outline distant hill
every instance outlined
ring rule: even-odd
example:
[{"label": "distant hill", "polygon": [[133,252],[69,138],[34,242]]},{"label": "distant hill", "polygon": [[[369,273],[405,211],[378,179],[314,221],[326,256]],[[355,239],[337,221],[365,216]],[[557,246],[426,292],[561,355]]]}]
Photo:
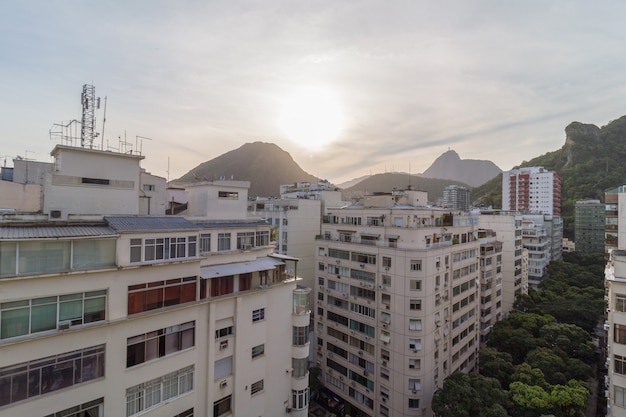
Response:
[{"label": "distant hill", "polygon": [[435,179],[401,173],[385,173],[372,175],[355,185],[344,190],[344,194],[347,197],[356,193],[369,193],[381,191],[384,192],[390,192],[394,189],[406,189],[409,184],[413,189],[427,192],[429,201],[434,201],[443,196],[443,190],[447,185],[454,184],[464,186],[471,189],[467,184],[457,181],[442,179]]},{"label": "distant hill", "polygon": [[249,197],[259,196],[263,197],[274,196],[279,196],[280,190],[280,185],[296,182],[317,182],[318,178],[303,171],[287,152],[273,143],[256,142],[245,144],[239,148],[228,152],[207,162],[202,163],[172,183],[219,180],[221,178],[250,181],[251,185],[249,192]]},{"label": "distant hill", "polygon": [[337,187],[341,189],[347,189],[353,186],[370,177],[372,175],[366,175],[338,184],[336,184]]},{"label": "distant hill", "polygon": [[[565,128],[566,138],[565,143],[560,149],[521,163],[519,167],[536,166],[541,166],[557,172],[561,178],[562,188],[562,215],[564,223],[564,235],[569,238],[573,238],[574,222],[574,205],[576,200],[583,199],[599,199],[604,202],[604,192],[609,189],[626,184],[626,116],[623,116],[600,128],[592,124],[573,122]],[[487,204],[500,201],[499,205],[494,204],[494,207],[501,207],[501,177],[472,190],[472,199]]]},{"label": "distant hill", "polygon": [[495,177],[503,171],[492,162],[487,160],[472,160],[470,159],[462,160],[454,150],[449,150],[436,159],[426,171],[420,175],[429,178],[445,179],[457,181],[462,181],[473,187],[480,186]]}]

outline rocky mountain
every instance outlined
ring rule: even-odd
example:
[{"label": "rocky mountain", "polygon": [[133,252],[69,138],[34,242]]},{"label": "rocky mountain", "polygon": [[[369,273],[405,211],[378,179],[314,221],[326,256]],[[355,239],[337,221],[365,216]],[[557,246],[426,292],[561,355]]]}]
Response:
[{"label": "rocky mountain", "polygon": [[[626,115],[600,128],[592,124],[573,122],[565,128],[566,139],[561,149],[539,156],[529,161],[522,162],[519,167],[530,166],[540,166],[557,172],[561,178],[562,192],[562,215],[564,223],[564,235],[573,239],[574,209],[575,201],[581,199],[599,199],[604,202],[604,192],[609,189],[626,184]],[[482,186],[472,190],[472,199],[496,207],[501,207],[501,177],[492,180]]]},{"label": "rocky mountain", "polygon": [[320,179],[303,171],[293,159],[289,153],[272,143],[256,142],[245,144],[239,148],[228,152],[211,160],[200,164],[172,183],[219,180],[221,178],[251,181],[249,196],[259,196],[266,197],[279,195],[280,185],[295,182],[314,182]]},{"label": "rocky mountain", "polygon": [[473,187],[480,186],[493,178],[503,171],[492,162],[487,160],[474,160],[468,159],[462,160],[454,150],[449,150],[436,159],[426,171],[420,175],[429,178],[434,178],[461,181]]},{"label": "rocky mountain", "polygon": [[406,189],[410,185],[413,189],[427,192],[429,201],[434,201],[443,196],[443,190],[447,185],[454,184],[472,188],[465,184],[459,181],[440,179],[427,178],[417,175],[409,175],[405,173],[385,173],[372,175],[355,185],[344,190],[344,195],[348,197],[380,191],[389,192],[394,189]]}]

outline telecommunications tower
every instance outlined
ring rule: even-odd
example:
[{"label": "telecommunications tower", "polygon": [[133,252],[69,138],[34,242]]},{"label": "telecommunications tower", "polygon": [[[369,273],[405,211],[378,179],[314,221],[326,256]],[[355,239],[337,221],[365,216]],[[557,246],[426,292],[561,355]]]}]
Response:
[{"label": "telecommunications tower", "polygon": [[85,84],[81,95],[82,111],[81,136],[81,147],[86,147],[93,148],[93,140],[99,135],[95,130],[95,112],[100,106],[100,98],[95,98],[95,87],[92,85]]}]

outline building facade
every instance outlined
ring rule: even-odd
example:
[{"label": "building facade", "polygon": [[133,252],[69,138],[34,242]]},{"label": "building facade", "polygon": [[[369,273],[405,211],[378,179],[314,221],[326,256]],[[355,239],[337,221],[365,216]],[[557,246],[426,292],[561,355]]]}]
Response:
[{"label": "building facade", "polygon": [[540,213],[556,216],[560,216],[561,208],[561,185],[560,178],[556,172],[549,171],[541,167],[526,167],[511,170],[503,173],[502,184],[502,209],[505,211],[514,211]]},{"label": "building facade", "polygon": [[606,226],[605,216],[606,206],[598,200],[578,200],[575,205],[575,237],[576,251],[584,254],[597,252],[604,253],[605,230]]},{"label": "building facade", "polygon": [[478,218],[480,227],[485,229],[489,229],[495,231],[498,241],[502,243],[502,262],[501,266],[502,280],[502,312],[504,316],[511,312],[517,296],[521,294],[527,294],[528,290],[528,252],[524,249],[523,242],[523,216],[516,212],[492,211],[483,211]]},{"label": "building facade", "polygon": [[470,190],[465,187],[460,186],[456,185],[449,185],[444,188],[443,193],[443,197],[442,202],[445,208],[453,210],[469,211],[470,207]]},{"label": "building facade", "polygon": [[321,370],[321,378],[325,387],[320,401],[337,413],[345,412],[353,416],[430,416],[432,394],[441,386],[446,376],[455,371],[467,372],[476,369],[480,327],[480,259],[481,247],[476,218],[467,214],[416,206],[415,201],[427,201],[425,193],[410,190],[366,196],[362,203],[340,208],[329,208],[323,220],[322,231],[316,241],[316,272],[317,276],[315,322],[316,347],[314,357]]},{"label": "building facade", "polygon": [[[55,416],[149,416],[308,415],[309,289],[297,286],[297,259],[272,253],[269,224],[246,216],[246,183],[205,183],[189,187],[194,217],[155,215],[165,207],[164,184],[142,176],[138,157],[89,149],[56,146],[54,168],[43,177],[43,213],[10,212],[0,215],[0,399],[0,414]],[[148,195],[155,201],[140,203]],[[215,218],[211,213],[229,213]]]}]

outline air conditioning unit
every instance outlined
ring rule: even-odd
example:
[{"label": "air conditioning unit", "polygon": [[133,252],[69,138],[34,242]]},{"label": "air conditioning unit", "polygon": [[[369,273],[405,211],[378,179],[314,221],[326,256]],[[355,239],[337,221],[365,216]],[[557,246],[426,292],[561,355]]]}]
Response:
[{"label": "air conditioning unit", "polygon": [[413,395],[414,394],[417,394],[417,390],[412,390]]},{"label": "air conditioning unit", "polygon": [[250,244],[244,244],[243,246],[243,250],[250,250],[252,247],[252,245]]},{"label": "air conditioning unit", "polygon": [[386,328],[388,327],[388,324],[387,323],[383,323],[383,327]]},{"label": "air conditioning unit", "polygon": [[364,376],[368,376],[369,374],[367,370],[364,370],[363,373]]},{"label": "air conditioning unit", "polygon": [[381,284],[381,285],[378,286],[379,289],[384,289],[385,287],[385,286]]},{"label": "air conditioning unit", "polygon": [[385,270],[388,271],[389,271],[390,267],[385,267]]},{"label": "air conditioning unit", "polygon": [[610,324],[608,323],[604,323],[604,329],[605,331],[609,331],[610,329]]},{"label": "air conditioning unit", "polygon": [[219,385],[220,389],[222,389],[226,387],[227,387],[227,382],[226,380],[222,380]]},{"label": "air conditioning unit", "polygon": [[350,297],[349,296],[347,293],[343,293],[343,297],[346,298]]},{"label": "air conditioning unit", "polygon": [[359,350],[361,351],[358,351],[358,353],[361,357],[363,355],[363,351]]},{"label": "air conditioning unit", "polygon": [[387,361],[385,360],[383,360],[382,363],[383,366],[387,366]]},{"label": "air conditioning unit", "polygon": [[58,323],[58,330],[66,330],[70,328],[71,326],[71,321],[63,321]]},{"label": "air conditioning unit", "polygon": [[228,348],[228,342],[227,340],[225,341],[221,341],[220,344],[220,350],[224,350],[224,349]]},{"label": "air conditioning unit", "polygon": [[387,401],[387,397],[382,397],[382,401],[385,402]]},{"label": "air conditioning unit", "polygon": [[356,382],[352,381],[351,384],[352,387],[356,387]]},{"label": "air conditioning unit", "polygon": [[51,219],[57,219],[57,220],[62,218],[62,211],[60,210],[50,210],[50,214],[49,215]]},{"label": "air conditioning unit", "polygon": [[360,286],[363,287],[365,284],[362,282],[360,282]]}]

